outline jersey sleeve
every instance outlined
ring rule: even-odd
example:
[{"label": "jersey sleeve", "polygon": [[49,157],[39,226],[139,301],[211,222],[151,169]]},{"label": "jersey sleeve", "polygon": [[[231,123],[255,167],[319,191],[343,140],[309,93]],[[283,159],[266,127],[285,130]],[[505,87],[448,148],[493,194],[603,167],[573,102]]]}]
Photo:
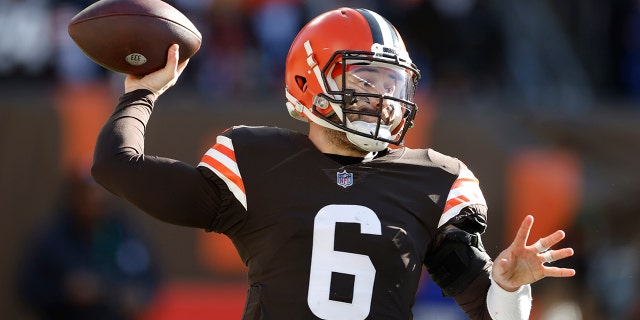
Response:
[{"label": "jersey sleeve", "polygon": [[144,154],[144,139],[146,126],[154,106],[154,95],[148,90],[136,90],[122,96],[113,114],[107,121],[98,137],[94,153],[92,172],[95,180],[111,192],[121,197],[156,218],[169,223],[196,228],[211,229],[213,224],[219,219],[220,206],[222,205],[223,193],[216,181],[205,177],[196,167],[180,161],[168,158]]},{"label": "jersey sleeve", "polygon": [[[246,193],[243,180],[236,160],[235,151],[232,139],[229,136],[221,135],[217,137],[216,142],[202,157],[198,167],[204,168],[210,171],[216,176],[223,181],[226,187],[230,190],[237,201],[247,210],[247,202]],[[230,135],[229,131],[226,133]]]},{"label": "jersey sleeve", "polygon": [[219,216],[212,225],[211,230],[224,233],[230,235],[242,226],[242,221],[247,217],[248,204],[244,178],[236,156],[239,147],[246,147],[245,139],[241,139],[236,135],[240,126],[230,128],[218,136],[214,145],[209,148],[203,155],[197,167],[203,174],[216,183],[221,191],[221,196],[222,204],[220,210]]},{"label": "jersey sleeve", "polygon": [[447,197],[443,213],[438,224],[438,228],[444,225],[459,214],[463,209],[472,207],[477,211],[481,211],[481,213],[486,215],[487,205],[479,184],[479,181],[465,164],[458,160],[460,167],[459,173],[456,179],[453,183]]},{"label": "jersey sleeve", "polygon": [[228,129],[216,137],[216,141],[203,155],[198,165],[199,170],[218,182],[223,204],[219,214],[222,218],[216,228],[223,227],[227,229],[226,234],[231,236],[236,232],[243,228],[243,224],[228,226],[230,219],[247,218],[252,215],[265,216],[265,212],[271,204],[261,202],[265,194],[272,194],[279,189],[273,177],[269,177],[269,172],[291,161],[291,155],[297,154],[312,146],[305,135],[290,130],[275,127],[238,125]]}]

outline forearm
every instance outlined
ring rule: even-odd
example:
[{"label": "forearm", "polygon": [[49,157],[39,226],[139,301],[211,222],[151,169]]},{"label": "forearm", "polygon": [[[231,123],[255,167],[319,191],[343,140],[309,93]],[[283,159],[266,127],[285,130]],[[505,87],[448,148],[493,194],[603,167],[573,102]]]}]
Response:
[{"label": "forearm", "polygon": [[488,268],[487,268],[471,282],[464,291],[457,295],[453,296],[453,297],[456,302],[463,310],[470,319],[477,320],[490,320],[492,319],[487,308],[487,294],[490,284]]},{"label": "forearm", "polygon": [[487,320],[521,320],[528,319],[532,305],[531,304],[531,289],[529,285],[522,286],[519,290],[512,292],[506,291],[500,287],[497,283],[490,279],[490,272],[491,268],[487,268],[459,295],[454,296],[454,300],[465,312],[470,319]]},{"label": "forearm", "polygon": [[488,291],[487,298],[487,304],[488,310],[494,320],[522,320],[529,319],[530,312],[532,307],[532,303],[531,288],[529,284],[521,286],[516,292],[510,292],[503,289],[491,278],[491,285]]},{"label": "forearm", "polygon": [[103,128],[96,143],[92,172],[96,181],[115,194],[125,199],[158,219],[175,224],[200,228],[208,228],[218,210],[219,200],[219,191],[203,177],[197,169],[185,163],[176,160],[154,156],[144,155],[144,138],[146,126],[153,109],[154,97],[148,90],[138,90],[122,96],[116,109]]}]

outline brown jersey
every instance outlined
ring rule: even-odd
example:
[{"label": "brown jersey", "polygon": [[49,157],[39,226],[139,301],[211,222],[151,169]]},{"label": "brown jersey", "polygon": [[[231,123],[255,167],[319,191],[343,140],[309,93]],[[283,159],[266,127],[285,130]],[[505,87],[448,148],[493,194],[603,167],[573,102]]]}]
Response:
[{"label": "brown jersey", "polygon": [[358,164],[342,165],[318,150],[305,135],[284,129],[264,127],[235,127],[218,137],[217,142],[202,158],[198,168],[212,180],[222,179],[233,196],[227,197],[211,230],[225,233],[231,238],[249,269],[250,288],[244,319],[409,319],[424,260],[437,229],[458,213],[461,208],[471,205],[486,206],[476,179],[460,161],[431,150],[394,149]]},{"label": "brown jersey", "polygon": [[[249,267],[250,289],[243,319],[410,319],[422,267],[435,261],[433,253],[453,251],[431,249],[447,224],[459,225],[460,219],[470,213],[486,216],[486,205],[477,181],[471,172],[459,161],[431,150],[394,149],[379,153],[376,157],[347,166],[318,151],[306,135],[282,129],[262,127],[236,127],[222,134],[215,145],[206,152],[197,168],[177,160],[144,154],[144,133],[156,99],[148,90],[137,90],[123,95],[116,109],[103,128],[97,140],[92,171],[97,182],[156,218],[173,224],[206,229],[226,234],[233,240],[241,257]],[[489,287],[488,273],[482,260],[470,279],[463,281],[463,291],[453,297],[471,318],[489,319],[484,301]],[[447,278],[447,269],[439,268],[438,275]],[[447,245],[439,244],[435,247],[444,249]]]}]

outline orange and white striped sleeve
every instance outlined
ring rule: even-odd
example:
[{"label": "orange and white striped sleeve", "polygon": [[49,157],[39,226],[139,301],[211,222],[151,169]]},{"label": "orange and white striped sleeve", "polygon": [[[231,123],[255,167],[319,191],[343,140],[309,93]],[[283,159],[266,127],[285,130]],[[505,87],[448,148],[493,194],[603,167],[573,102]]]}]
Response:
[{"label": "orange and white striped sleeve", "polygon": [[449,192],[443,212],[438,224],[438,227],[440,227],[448,222],[452,218],[459,214],[462,209],[469,206],[476,205],[487,206],[485,199],[480,188],[479,181],[469,169],[461,162],[461,169],[457,178],[454,182]]},{"label": "orange and white striped sleeve", "polygon": [[210,148],[203,156],[198,166],[207,168],[223,180],[238,201],[247,209],[247,205],[246,192],[240,171],[237,164],[233,143],[231,139],[225,136],[218,136],[215,145]]}]

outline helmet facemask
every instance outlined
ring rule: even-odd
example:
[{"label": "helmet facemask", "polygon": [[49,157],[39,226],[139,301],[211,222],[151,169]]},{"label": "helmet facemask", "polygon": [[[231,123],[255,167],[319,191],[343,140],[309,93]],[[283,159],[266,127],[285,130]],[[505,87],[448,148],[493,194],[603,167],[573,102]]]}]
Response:
[{"label": "helmet facemask", "polygon": [[413,124],[417,108],[413,100],[419,72],[408,58],[404,59],[395,54],[386,53],[381,50],[377,53],[364,51],[336,51],[321,71],[322,80],[326,93],[317,94],[313,102],[313,112],[338,130],[346,132],[348,140],[361,149],[371,152],[381,151],[390,144],[401,145],[407,131]]}]

